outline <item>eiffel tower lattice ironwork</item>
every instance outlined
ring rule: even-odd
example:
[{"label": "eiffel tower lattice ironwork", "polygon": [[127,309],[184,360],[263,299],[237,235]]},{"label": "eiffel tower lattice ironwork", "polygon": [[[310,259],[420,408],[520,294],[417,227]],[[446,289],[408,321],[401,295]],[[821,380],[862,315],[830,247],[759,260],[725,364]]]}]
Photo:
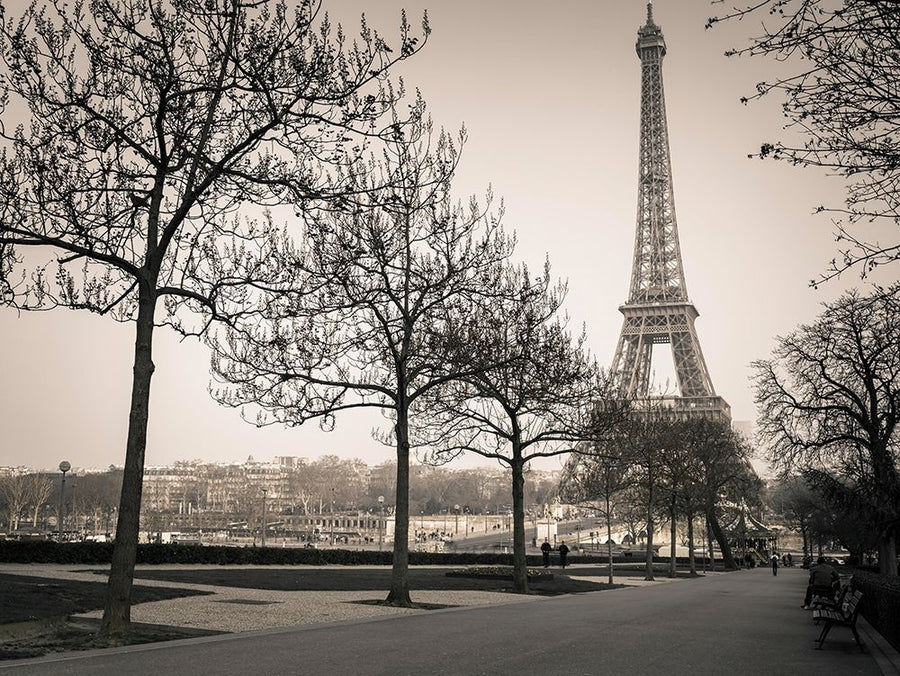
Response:
[{"label": "eiffel tower lattice ironwork", "polygon": [[625,393],[640,399],[651,399],[651,366],[653,345],[667,343],[671,345],[678,391],[677,397],[662,397],[679,410],[723,416],[730,419],[730,409],[725,401],[716,395],[700,346],[694,323],[698,313],[687,294],[677,229],[662,73],[662,61],[667,49],[661,28],[654,23],[652,3],[648,3],[646,24],[639,28],[636,49],[642,68],[638,204],[633,267],[628,301],[618,309],[624,314],[624,322],[611,369],[620,376]]}]

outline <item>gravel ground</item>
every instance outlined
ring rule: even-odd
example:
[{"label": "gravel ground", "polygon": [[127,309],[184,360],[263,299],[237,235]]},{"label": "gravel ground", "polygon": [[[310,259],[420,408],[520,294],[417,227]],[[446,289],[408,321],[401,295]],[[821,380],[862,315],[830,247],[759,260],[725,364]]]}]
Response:
[{"label": "gravel ground", "polygon": [[[206,596],[197,596],[144,603],[132,606],[131,617],[133,622],[194,628],[230,632],[238,632],[407,614],[428,613],[427,609],[408,609],[387,607],[371,604],[386,597],[386,590],[356,591],[297,591],[291,592],[225,587],[142,579],[136,582],[141,585],[187,588],[213,592]],[[413,603],[443,606],[471,606],[537,602],[546,597],[482,591],[411,591]],[[96,566],[66,566],[54,564],[32,564],[26,565],[4,564],[1,571],[23,575],[97,581],[99,576],[87,570],[95,570]],[[632,577],[615,579],[615,582],[631,586],[649,584]],[[103,611],[94,611],[74,617],[99,618]],[[668,578],[661,578],[656,584],[668,582]],[[166,566],[153,566],[158,571]],[[605,582],[605,577],[597,580]]]}]

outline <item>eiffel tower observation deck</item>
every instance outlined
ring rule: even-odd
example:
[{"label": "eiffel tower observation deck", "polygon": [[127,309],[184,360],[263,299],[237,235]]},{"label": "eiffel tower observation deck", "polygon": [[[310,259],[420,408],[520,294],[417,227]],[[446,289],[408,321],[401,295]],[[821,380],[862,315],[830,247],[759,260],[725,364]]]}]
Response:
[{"label": "eiffel tower observation deck", "polygon": [[[678,415],[707,415],[730,420],[730,407],[715,391],[700,346],[694,323],[699,314],[687,294],[677,227],[661,62],[667,51],[661,27],[654,22],[652,2],[647,5],[647,22],[639,28],[636,48],[642,70],[639,163],[638,204],[633,266],[628,301],[618,309],[625,315],[611,370],[621,376],[624,393],[656,408],[662,408]],[[654,394],[651,390],[653,345],[667,343],[671,346],[678,393]]]}]

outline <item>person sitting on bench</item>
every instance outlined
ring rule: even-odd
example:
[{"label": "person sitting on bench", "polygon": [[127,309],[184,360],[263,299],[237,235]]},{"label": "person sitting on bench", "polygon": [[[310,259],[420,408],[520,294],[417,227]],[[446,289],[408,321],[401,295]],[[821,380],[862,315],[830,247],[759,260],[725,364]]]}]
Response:
[{"label": "person sitting on bench", "polygon": [[824,556],[819,556],[817,562],[817,564],[810,569],[810,576],[802,608],[807,609],[810,605],[814,594],[833,597],[840,584],[840,578],[835,568],[826,562]]}]

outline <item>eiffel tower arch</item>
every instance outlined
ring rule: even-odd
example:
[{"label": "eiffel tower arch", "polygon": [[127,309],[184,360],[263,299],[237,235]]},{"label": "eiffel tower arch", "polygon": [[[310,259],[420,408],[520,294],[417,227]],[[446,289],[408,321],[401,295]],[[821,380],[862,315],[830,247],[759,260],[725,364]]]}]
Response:
[{"label": "eiffel tower arch", "polygon": [[[682,415],[704,414],[730,419],[730,406],[715,392],[694,324],[698,314],[687,293],[678,235],[661,64],[667,50],[661,27],[654,22],[652,2],[647,5],[647,23],[639,28],[636,49],[641,65],[641,97],[638,202],[633,264],[628,301],[620,307],[624,319],[611,370],[620,377],[624,393],[640,400],[658,399]],[[654,344],[671,345],[678,395],[667,397],[655,396],[651,391],[652,357]]]}]

